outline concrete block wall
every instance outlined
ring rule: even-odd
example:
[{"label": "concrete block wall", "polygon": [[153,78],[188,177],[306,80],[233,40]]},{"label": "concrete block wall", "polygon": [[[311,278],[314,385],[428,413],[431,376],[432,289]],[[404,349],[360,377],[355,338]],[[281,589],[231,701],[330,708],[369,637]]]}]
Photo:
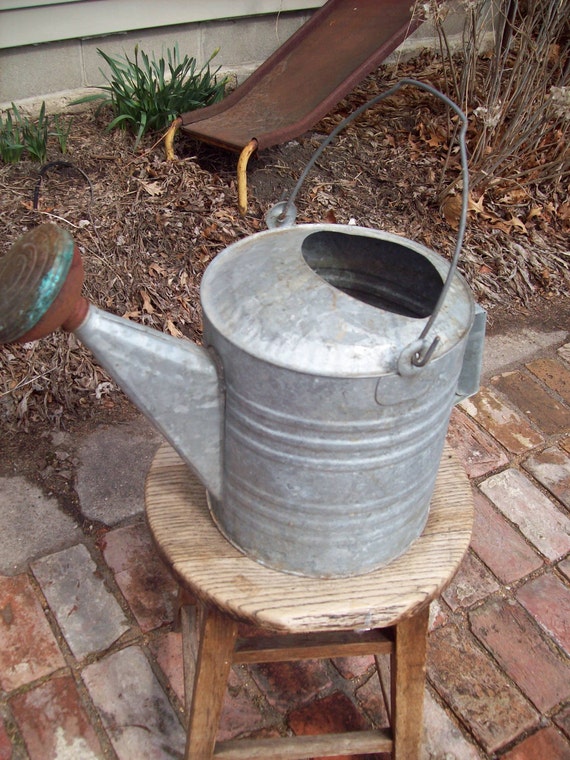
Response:
[{"label": "concrete block wall", "polygon": [[309,17],[309,12],[293,12],[276,16],[272,15],[180,25],[80,39],[62,41],[0,50],[0,109],[15,101],[26,110],[34,110],[35,101],[45,100],[51,111],[80,96],[86,88],[98,85],[105,81],[99,69],[107,66],[96,50],[100,48],[110,55],[122,55],[126,52],[131,58],[136,44],[148,54],[154,53],[158,57],[177,42],[182,55],[187,54],[196,58],[199,65],[205,62],[217,47],[221,50],[212,63],[217,67],[221,65],[224,71],[233,72],[241,79],[250,73],[264,60]]},{"label": "concrete block wall", "polygon": [[[0,110],[7,108],[14,101],[25,113],[34,114],[45,100],[48,113],[56,113],[66,107],[69,102],[89,92],[88,88],[105,82],[99,68],[107,66],[97,51],[98,47],[111,55],[132,55],[136,44],[146,52],[158,56],[178,43],[182,55],[186,54],[196,57],[199,66],[205,62],[216,48],[221,48],[212,65],[223,67],[222,72],[233,74],[238,82],[246,77],[309,18],[311,11],[297,11],[286,13],[186,24],[80,39],[76,39],[12,48],[0,49]],[[431,25],[427,22],[409,38],[393,56],[407,56],[436,43],[437,37]],[[448,36],[453,40],[459,41],[463,24],[463,15],[458,12],[450,14],[447,25]]]}]

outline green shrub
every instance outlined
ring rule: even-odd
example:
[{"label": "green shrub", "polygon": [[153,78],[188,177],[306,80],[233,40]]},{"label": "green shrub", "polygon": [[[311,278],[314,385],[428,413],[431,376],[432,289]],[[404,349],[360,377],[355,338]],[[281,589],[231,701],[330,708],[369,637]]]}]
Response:
[{"label": "green shrub", "polygon": [[22,117],[14,104],[11,104],[20,126],[23,141],[25,148],[32,159],[41,163],[45,162],[47,155],[47,148],[49,124],[49,120],[46,116],[45,111],[45,103],[43,101],[37,121],[32,121],[26,117]]},{"label": "green shrub", "polygon": [[135,46],[133,61],[128,57],[111,57],[98,48],[99,53],[111,69],[110,78],[101,70],[108,84],[99,87],[103,92],[77,99],[74,104],[100,100],[111,103],[114,117],[107,127],[111,129],[120,126],[129,126],[136,135],[135,149],[146,131],[156,131],[164,129],[181,113],[215,103],[222,99],[227,82],[225,76],[218,81],[216,74],[219,70],[211,71],[210,64],[218,51],[214,52],[207,62],[198,71],[195,58],[186,56],[181,61],[178,47],[176,44],[173,50],[167,49],[167,60],[162,57],[157,61]]},{"label": "green shrub", "polygon": [[8,110],[4,117],[0,113],[0,158],[5,163],[17,163],[20,159],[24,150],[24,146],[18,120],[13,120],[11,110]]},{"label": "green shrub", "polygon": [[43,102],[37,120],[32,120],[28,117],[21,114],[17,107],[13,102],[3,117],[0,113],[0,159],[6,163],[16,163],[21,159],[25,151],[32,160],[42,163],[46,162],[49,137],[54,135],[57,139],[61,153],[66,152],[68,138],[72,125],[71,121],[65,126],[58,115],[51,120],[46,114],[45,102]]},{"label": "green shrub", "polygon": [[60,115],[56,115],[51,122],[50,126],[53,131],[49,133],[57,139],[61,153],[64,154],[67,152],[67,144],[73,123],[71,119],[67,123],[63,122]]}]

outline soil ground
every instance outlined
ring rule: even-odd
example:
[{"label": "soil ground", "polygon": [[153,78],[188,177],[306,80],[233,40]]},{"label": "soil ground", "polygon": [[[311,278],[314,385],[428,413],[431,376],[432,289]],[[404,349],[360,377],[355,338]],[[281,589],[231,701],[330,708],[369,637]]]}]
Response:
[{"label": "soil ground", "polygon": [[[52,144],[48,161],[61,162],[44,169],[28,160],[0,167],[0,257],[31,226],[52,221],[71,231],[82,253],[86,272],[85,294],[98,306],[170,334],[201,340],[199,286],[202,273],[215,255],[235,241],[265,228],[264,215],[273,204],[287,196],[312,154],[341,119],[386,87],[394,73],[383,67],[310,132],[289,143],[266,150],[249,162],[249,211],[242,217],[237,210],[236,156],[180,136],[175,144],[177,161],[165,162],[162,144],[147,136],[141,151],[133,153],[133,136],[123,131],[105,132],[110,114],[105,111],[63,116],[74,120],[65,156]],[[352,223],[386,230],[427,245],[449,259],[455,243],[457,220],[441,189],[458,173],[456,153],[449,148],[444,111],[426,92],[407,90],[365,113],[330,145],[310,173],[298,197],[298,222]],[[58,459],[52,433],[61,429],[79,432],[97,425],[129,419],[137,412],[73,336],[59,332],[34,344],[0,346],[0,423],[3,429],[0,476],[16,472],[29,476],[49,492],[58,493],[63,508],[72,512],[78,507],[68,461]],[[471,211],[460,266],[478,301],[487,309],[489,335],[527,325],[547,330],[564,329],[570,324],[568,219],[556,212],[567,203],[567,197],[506,199],[496,190],[480,195]],[[406,73],[422,78],[429,63],[419,60]]]}]

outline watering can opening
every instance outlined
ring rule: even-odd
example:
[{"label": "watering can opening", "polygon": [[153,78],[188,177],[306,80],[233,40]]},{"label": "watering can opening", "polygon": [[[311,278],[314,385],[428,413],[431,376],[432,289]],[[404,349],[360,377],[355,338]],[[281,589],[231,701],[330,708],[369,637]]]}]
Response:
[{"label": "watering can opening", "polygon": [[435,308],[444,284],[441,276],[435,267],[425,256],[402,243],[370,237],[333,231],[319,231],[307,236],[302,243],[303,258],[312,270],[331,285],[364,303],[392,313],[407,317],[421,319],[429,316]]}]

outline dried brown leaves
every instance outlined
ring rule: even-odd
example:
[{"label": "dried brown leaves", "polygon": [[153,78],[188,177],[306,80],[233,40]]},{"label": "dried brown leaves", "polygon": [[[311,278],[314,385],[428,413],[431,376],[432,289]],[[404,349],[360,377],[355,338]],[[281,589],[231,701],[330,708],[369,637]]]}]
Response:
[{"label": "dried brown leaves", "polygon": [[[30,207],[39,167],[28,162],[0,168],[0,255],[29,227],[50,219],[69,228],[82,251],[86,272],[85,294],[98,306],[170,334],[200,340],[201,330],[199,287],[202,274],[213,257],[231,243],[264,228],[264,212],[291,188],[324,134],[328,134],[342,118],[401,76],[413,76],[438,86],[441,70],[432,58],[424,56],[397,69],[381,68],[307,135],[287,145],[270,149],[250,162],[250,211],[244,218],[237,211],[235,179],[236,157],[181,138],[177,144],[178,161],[166,163],[160,145],[146,154],[133,155],[131,138],[121,132],[105,133],[105,120],[90,115],[76,116],[67,158],[89,175],[94,193],[92,205],[85,180],[76,172],[64,169],[48,171],[42,183],[39,212]],[[457,158],[453,148],[449,159],[448,118],[440,104],[424,92],[406,88],[350,125],[325,152],[311,173],[298,199],[298,222],[353,222],[390,231],[421,242],[446,256],[454,248],[456,215],[451,205],[441,210],[437,192],[458,174]],[[568,292],[570,264],[565,236],[569,226],[568,199],[517,192],[517,188],[494,187],[471,199],[468,231],[460,265],[478,298],[486,303],[526,300],[536,292],[551,296]],[[54,426],[113,408],[121,398],[115,386],[73,336],[58,333],[32,345],[0,347],[0,418],[5,426],[47,421]]]}]

